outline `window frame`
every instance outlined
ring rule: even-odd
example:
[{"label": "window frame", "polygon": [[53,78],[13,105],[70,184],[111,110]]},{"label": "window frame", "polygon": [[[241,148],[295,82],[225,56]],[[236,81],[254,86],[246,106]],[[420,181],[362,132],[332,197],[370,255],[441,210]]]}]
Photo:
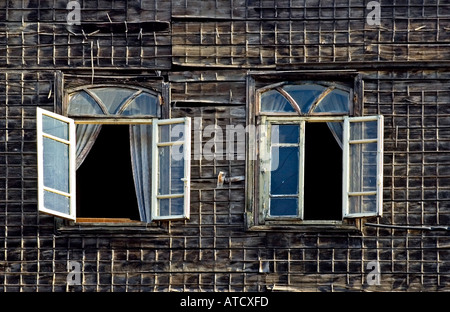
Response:
[{"label": "window frame", "polygon": [[[152,220],[166,220],[170,217],[170,220],[185,219],[190,219],[190,179],[191,131],[191,121],[190,117],[185,117],[181,118],[161,119],[153,119],[152,150],[152,168],[157,168],[156,170],[152,170],[152,207],[151,212]],[[159,176],[160,171],[158,147],[163,146],[179,146],[183,145],[184,178],[180,179],[184,182],[183,194],[158,194]],[[184,128],[183,141],[159,142],[159,125],[171,125],[179,123],[184,124]],[[183,197],[183,214],[173,215],[169,217],[160,215],[160,210],[158,200],[165,198],[169,199]],[[153,209],[155,207],[158,209]]]},{"label": "window frame", "polygon": [[[336,223],[335,220],[304,220],[304,191],[305,143],[305,124],[308,122],[319,122],[323,123],[330,122],[344,122],[344,116],[326,116],[292,117],[283,116],[279,117],[271,116],[261,116],[261,124],[259,136],[260,137],[259,180],[259,190],[261,198],[259,204],[259,218],[268,221],[292,221],[292,220],[309,223],[325,222],[326,223]],[[270,142],[271,128],[273,124],[291,124],[300,126],[299,145],[299,185],[298,196],[299,204],[297,216],[282,216],[270,215],[270,189],[271,183],[270,168],[267,168],[271,153],[272,146]]]},{"label": "window frame", "polygon": [[[374,216],[382,216],[383,210],[382,204],[383,202],[383,161],[384,121],[384,117],[381,115],[376,115],[372,116],[352,117],[344,117],[343,148],[343,191],[342,214],[343,218],[358,218]],[[351,161],[349,149],[351,144],[366,144],[368,143],[377,143],[376,158],[376,164],[377,168],[376,177],[376,191],[366,192],[362,191],[358,192],[350,192],[350,163]],[[353,140],[350,139],[350,123],[366,122],[367,121],[377,121],[377,139]],[[376,195],[376,212],[365,212],[353,213],[349,212],[350,197],[364,196],[367,195]]]},{"label": "window frame", "polygon": [[[37,137],[37,158],[38,180],[38,211],[44,213],[53,215],[73,221],[76,220],[76,183],[75,179],[76,163],[76,143],[75,124],[73,119],[57,114],[41,108],[37,106],[36,111]],[[69,146],[68,155],[69,170],[68,175],[69,191],[68,193],[45,186],[44,179],[44,145],[43,140],[45,137],[50,139]],[[50,134],[45,133],[43,129],[43,116],[47,116],[54,119],[67,123],[68,127],[68,140],[61,139]],[[44,191],[49,191],[69,198],[69,213],[63,213],[45,207],[44,202]]]},{"label": "window frame", "polygon": [[[151,222],[156,221],[168,221],[184,219],[189,219],[190,215],[190,142],[191,118],[187,117],[167,119],[159,119],[155,118],[149,119],[126,119],[124,120],[110,119],[75,120],[37,108],[41,111],[45,111],[44,114],[53,116],[71,124],[72,137],[70,158],[72,169],[70,173],[71,188],[73,189],[71,197],[71,214],[69,215],[60,213],[42,208],[43,200],[43,193],[45,189],[41,177],[38,184],[39,195],[39,211],[49,213],[59,217],[78,222],[76,215],[76,167],[74,161],[76,158],[75,153],[76,149],[75,132],[75,125],[91,123],[100,124],[125,125],[142,124],[151,124],[154,132],[157,126],[161,124],[171,124],[183,122],[184,127],[184,140],[181,142],[175,141],[173,145],[179,145],[183,144],[184,148],[183,152],[184,166],[184,193],[182,194],[184,199],[183,215],[159,216],[154,207],[158,209],[157,200],[157,190],[154,183],[156,176],[158,170],[152,170],[152,191],[151,196],[152,200],[151,215]],[[40,173],[43,169],[42,150],[42,140],[38,139],[38,169]],[[98,218],[79,218],[90,220],[87,222],[114,222],[116,218],[109,218],[106,216]],[[152,166],[158,167],[158,155],[152,147]],[[42,133],[42,127],[41,122],[37,121],[38,133]],[[155,138],[152,142],[153,147],[157,146]],[[136,220],[130,220],[130,222],[136,222]],[[42,136],[38,134],[38,138]],[[42,173],[38,176],[42,177]]]},{"label": "window frame", "polygon": [[[153,95],[158,98],[160,104],[159,111],[160,118],[164,118],[166,114],[162,112],[165,101],[162,93],[155,90],[134,85],[128,85],[124,86],[116,83],[102,83],[100,84],[92,84],[75,87],[69,89],[64,92],[64,100],[60,104],[61,108],[57,111],[60,111],[62,115],[72,118],[76,121],[86,121],[86,123],[96,123],[95,120],[104,120],[104,124],[113,124],[115,121],[120,122],[125,119],[136,120],[155,118],[155,117],[147,115],[143,115],[140,117],[136,117],[118,114],[118,115],[107,113],[107,108],[102,105],[102,101],[98,99],[98,97],[90,91],[90,89],[105,88],[118,88],[134,90],[137,92],[128,99],[123,105],[122,111],[126,109],[131,102],[143,92]],[[104,111],[104,115],[94,115],[92,118],[82,114],[80,115],[69,115],[69,101],[70,95],[79,91],[83,91],[93,98],[100,108]],[[164,93],[168,92],[168,85],[163,83],[162,86]]]},{"label": "window frame", "polygon": [[[267,118],[275,120],[288,120],[292,118],[299,120],[324,122],[336,118],[344,122],[344,118],[352,118],[361,116],[363,93],[363,82],[361,76],[357,71],[307,71],[301,72],[297,71],[277,72],[249,72],[247,76],[247,125],[254,125],[256,129],[262,128]],[[265,218],[261,208],[261,167],[260,158],[261,148],[258,143],[262,140],[267,140],[266,134],[256,130],[255,134],[247,133],[246,168],[246,226],[248,230],[265,231],[279,229],[290,231],[296,231],[300,230],[305,232],[328,231],[345,231],[360,231],[362,223],[360,215],[352,217],[342,214],[342,220],[303,220],[299,218],[287,217]],[[312,115],[308,115],[297,112],[293,113],[260,112],[260,97],[261,91],[265,91],[288,84],[303,84],[305,83],[318,83],[330,85],[338,85],[342,88],[350,91],[349,104],[350,113],[346,114],[336,113],[316,113]],[[379,217],[382,212],[382,185],[378,194],[381,205],[377,204],[380,209],[376,212]],[[382,163],[377,163],[379,172],[383,170]],[[381,135],[379,143],[384,141]],[[305,79],[300,81],[298,76]]]},{"label": "window frame", "polygon": [[[354,92],[354,88],[346,86],[341,84],[328,81],[322,81],[306,80],[304,81],[297,81],[293,82],[289,81],[284,81],[276,83],[259,88],[255,92],[256,99],[255,108],[255,115],[258,116],[293,116],[293,112],[266,112],[262,111],[260,106],[261,100],[261,94],[268,91],[272,90],[276,90],[283,95],[294,108],[299,116],[322,116],[326,117],[331,116],[344,116],[348,114],[345,114],[336,112],[336,113],[321,112],[303,113],[300,112],[301,108],[297,105],[295,101],[287,92],[282,89],[283,86],[288,85],[304,85],[313,84],[320,85],[325,87],[331,91],[335,89],[347,91],[349,94],[350,101],[349,106],[349,114],[352,115],[354,111],[354,100],[352,100],[355,96]],[[315,103],[322,98],[318,98],[312,106],[312,107],[316,107]]]},{"label": "window frame", "polygon": [[[170,95],[169,89],[170,87],[168,83],[160,82],[161,91],[150,89],[138,85],[122,86],[124,85],[106,83],[98,84],[87,84],[65,90],[61,96],[64,101],[55,101],[55,112],[51,112],[40,108],[46,114],[50,114],[60,119],[71,123],[73,144],[71,145],[73,154],[71,158],[73,171],[71,174],[72,184],[74,188],[73,203],[71,206],[72,212],[70,216],[54,213],[51,211],[38,210],[78,223],[101,224],[109,224],[113,225],[126,223],[131,225],[142,224],[149,224],[158,221],[169,221],[183,219],[189,219],[190,215],[190,154],[191,142],[190,137],[191,121],[191,117],[184,117],[175,119],[171,118],[166,104]],[[170,123],[183,121],[185,126],[184,130],[185,135],[184,146],[185,169],[184,208],[183,215],[174,217],[170,216],[163,216],[156,219],[151,218],[150,223],[128,219],[103,217],[99,218],[76,218],[76,195],[75,191],[76,185],[76,124],[97,124],[120,125],[146,124],[151,125],[162,123]],[[91,117],[78,115],[68,116],[69,98],[69,94],[82,90],[100,87],[112,87],[132,89],[138,91],[149,93],[158,97],[159,103],[158,117],[148,115],[136,116],[126,116],[109,114],[107,115],[96,115]],[[140,93],[129,98],[123,105],[124,108],[128,107],[129,103],[140,94]],[[38,136],[37,144],[38,151],[42,151],[42,141],[40,141]],[[42,124],[37,119],[37,125],[38,133],[42,128]],[[42,187],[40,183],[38,186],[38,193],[41,192]],[[41,163],[38,163],[38,172],[42,167]],[[152,205],[151,217],[155,210]],[[155,154],[152,150],[152,163]],[[42,196],[37,200],[42,203]]]}]

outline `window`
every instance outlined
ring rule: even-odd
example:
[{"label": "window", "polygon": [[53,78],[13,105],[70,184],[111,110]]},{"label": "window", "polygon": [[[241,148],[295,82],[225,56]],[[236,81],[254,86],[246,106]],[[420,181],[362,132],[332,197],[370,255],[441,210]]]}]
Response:
[{"label": "window", "polygon": [[248,168],[256,174],[248,173],[249,226],[277,224],[338,224],[353,218],[382,215],[383,116],[350,117],[354,111],[354,91],[348,84],[317,81],[307,82],[281,82],[258,88],[254,92],[253,120],[258,127],[256,139],[249,137],[249,159],[254,160]]},{"label": "window", "polygon": [[123,218],[144,221],[185,219],[189,218],[190,166],[190,118],[161,119],[161,99],[158,93],[143,88],[107,86],[78,87],[67,94],[65,106],[66,117],[37,108],[39,186],[39,210],[43,212],[72,220],[84,220],[81,218]]}]

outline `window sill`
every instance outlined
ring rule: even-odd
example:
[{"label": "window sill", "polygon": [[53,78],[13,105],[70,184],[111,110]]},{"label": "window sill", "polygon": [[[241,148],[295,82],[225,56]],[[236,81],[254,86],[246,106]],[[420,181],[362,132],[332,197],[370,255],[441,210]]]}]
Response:
[{"label": "window sill", "polygon": [[280,224],[278,225],[257,225],[248,227],[248,231],[270,231],[277,232],[275,231],[290,232],[311,232],[315,233],[322,232],[344,232],[348,233],[350,232],[359,233],[360,229],[354,225],[338,225],[312,224],[304,225],[306,224],[298,225],[284,225]]},{"label": "window sill", "polygon": [[125,234],[154,233],[159,234],[168,232],[168,222],[161,222],[149,223],[123,218],[77,218],[76,221],[56,220],[56,234],[64,235],[65,234],[104,234]]},{"label": "window sill", "polygon": [[247,229],[249,231],[268,231],[299,232],[344,232],[348,233],[351,232],[360,233],[361,231],[360,221],[356,219],[352,220],[336,221],[332,220],[320,221],[281,220],[274,221],[272,220],[266,220],[264,224],[256,224],[252,223],[248,224]]}]

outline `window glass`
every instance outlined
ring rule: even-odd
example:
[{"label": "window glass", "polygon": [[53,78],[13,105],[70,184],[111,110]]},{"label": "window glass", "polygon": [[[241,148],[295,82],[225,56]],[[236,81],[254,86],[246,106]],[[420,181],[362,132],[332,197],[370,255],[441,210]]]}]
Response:
[{"label": "window glass", "polygon": [[350,153],[349,155],[352,160],[350,163],[350,172],[352,173],[350,177],[350,192],[365,192],[376,191],[377,175],[377,168],[376,164],[377,152],[377,142],[364,144],[350,144]]},{"label": "window glass", "polygon": [[381,156],[383,152],[383,116],[374,116],[346,118],[344,122],[345,126],[344,131],[344,170],[345,173],[344,180],[345,189],[344,200],[345,217],[353,217],[377,215],[382,215],[382,198],[383,182],[382,178],[383,172],[383,160]]},{"label": "window glass", "polygon": [[168,217],[176,215],[183,215],[184,211],[183,204],[184,206],[184,200],[181,196],[177,198],[171,198],[159,199],[160,215],[162,217]]},{"label": "window glass", "polygon": [[296,106],[298,106],[302,114],[321,113],[334,113],[345,114],[350,112],[350,93],[347,91],[333,87],[330,87],[319,84],[287,84],[282,87],[282,90],[286,92],[290,96],[289,100],[283,94],[279,92],[279,88],[263,92],[261,95],[260,103],[262,112],[295,113],[297,112],[289,101],[294,102]]},{"label": "window glass", "polygon": [[70,213],[70,197],[65,196],[45,190],[44,191],[44,207],[47,209],[61,213],[69,215]]},{"label": "window glass", "polygon": [[157,116],[159,115],[159,108],[158,97],[154,96],[144,93],[142,93],[132,100],[132,101],[125,109],[121,114],[125,116],[140,115],[144,115]]},{"label": "window glass", "polygon": [[266,112],[295,112],[294,108],[292,106],[289,102],[282,94],[275,90],[271,90],[261,94],[261,111]]},{"label": "window glass", "polygon": [[99,87],[97,88],[91,88],[74,92],[69,95],[68,112],[68,116],[99,116],[108,117],[111,115],[134,116],[145,116],[160,117],[160,101],[158,96],[142,90],[137,89],[113,87]]},{"label": "window glass", "polygon": [[64,140],[68,140],[69,135],[68,130],[69,132],[69,127],[67,123],[63,121],[55,119],[45,115],[43,115],[42,118],[42,122],[43,132],[59,138]]},{"label": "window glass", "polygon": [[349,214],[372,214],[377,211],[377,202],[376,195],[366,195],[362,196],[350,196],[349,201]]},{"label": "window glass", "polygon": [[153,126],[154,150],[152,174],[154,183],[153,185],[152,198],[153,202],[152,209],[152,218],[155,220],[167,220],[171,218],[189,218],[189,187],[190,171],[185,169],[190,167],[190,118],[180,118],[169,120],[154,120]]},{"label": "window glass", "polygon": [[287,85],[282,88],[288,92],[291,97],[295,100],[297,104],[300,108],[303,113],[308,113],[312,105],[324,90],[326,90],[326,87],[319,85],[308,84],[306,85]]},{"label": "window glass", "polygon": [[[299,156],[299,147],[272,147],[271,160],[272,171],[271,172],[271,188],[270,186],[271,195],[298,195],[298,178]],[[274,155],[276,153],[279,155]]]},{"label": "window glass", "polygon": [[371,121],[365,121],[357,123],[353,123],[350,129],[350,140],[358,140],[377,139],[377,123],[376,119]]},{"label": "window glass", "polygon": [[345,91],[337,89],[334,89],[318,103],[313,112],[343,113],[349,113],[349,105],[350,101],[349,97],[349,93]]},{"label": "window glass", "polygon": [[117,114],[122,104],[124,104],[127,99],[133,95],[137,91],[131,89],[121,88],[117,88],[106,87],[102,88],[94,88],[89,90],[97,96],[102,102],[108,110],[109,114]]},{"label": "window glass", "polygon": [[103,115],[104,113],[98,103],[89,95],[84,91],[80,91],[70,95],[69,99],[68,114],[71,115]]},{"label": "window glass", "polygon": [[38,210],[50,214],[73,220],[75,219],[75,182],[73,178],[75,170],[75,125],[73,120],[37,107],[36,114],[37,142],[38,180]]},{"label": "window glass", "polygon": [[184,160],[180,157],[176,157],[176,153],[177,154],[183,155],[183,145],[173,146],[171,148],[172,151],[170,172],[171,194],[180,194],[184,192],[184,180],[183,182],[184,174]]},{"label": "window glass", "polygon": [[283,197],[281,198],[271,198],[270,203],[270,215],[273,216],[297,216],[298,214],[298,198],[296,197]]},{"label": "window glass", "polygon": [[43,170],[44,178],[44,186],[49,187],[56,190],[64,192],[69,193],[69,179],[67,178],[69,174],[69,145],[44,137],[43,140],[43,162],[44,172]]},{"label": "window glass", "polygon": [[[299,125],[272,125],[272,129],[271,130],[272,132],[271,136],[272,140],[272,144],[277,143],[299,143]],[[278,142],[276,141],[277,139],[278,137]]]}]

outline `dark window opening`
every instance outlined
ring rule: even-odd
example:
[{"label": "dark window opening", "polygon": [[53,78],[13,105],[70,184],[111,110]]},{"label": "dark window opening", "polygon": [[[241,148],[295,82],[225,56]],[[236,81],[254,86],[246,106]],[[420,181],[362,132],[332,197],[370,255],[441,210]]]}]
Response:
[{"label": "dark window opening", "polygon": [[99,135],[89,153],[84,161],[77,171],[76,179],[77,183],[77,216],[84,218],[128,218],[134,220],[140,220],[133,178],[130,153],[129,130],[129,125],[103,125]]},{"label": "dark window opening", "polygon": [[326,122],[310,123],[305,123],[305,152],[304,185],[304,220],[342,220],[342,150],[336,140]]}]

